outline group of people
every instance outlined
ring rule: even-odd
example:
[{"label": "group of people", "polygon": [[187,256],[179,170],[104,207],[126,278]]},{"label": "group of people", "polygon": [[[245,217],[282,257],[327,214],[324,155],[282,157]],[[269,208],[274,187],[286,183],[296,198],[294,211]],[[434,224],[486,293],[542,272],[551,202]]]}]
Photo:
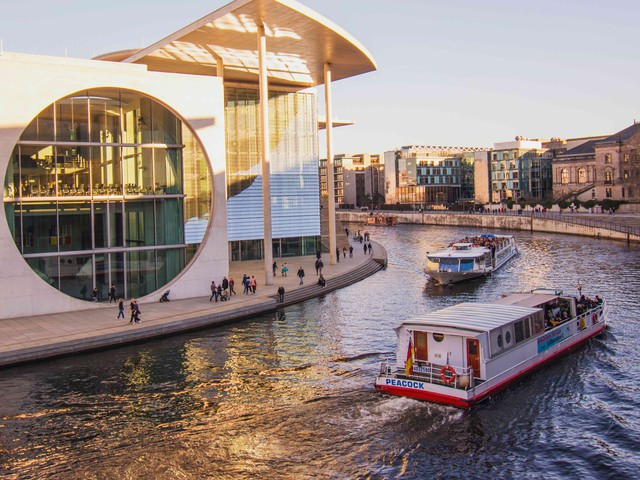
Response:
[{"label": "group of people", "polygon": [[[129,324],[141,323],[140,314],[141,316],[141,311],[139,305],[134,297],[130,302],[130,320]],[[125,299],[121,298],[117,300],[118,306],[118,310],[119,312],[116,320],[121,319],[119,318],[125,319],[125,311],[124,300]]]},{"label": "group of people", "polygon": [[235,282],[232,277],[228,279],[225,275],[222,281],[216,285],[215,281],[212,281],[210,286],[211,294],[209,301],[215,300],[215,302],[222,301],[230,300],[232,295],[236,294],[235,289]]}]

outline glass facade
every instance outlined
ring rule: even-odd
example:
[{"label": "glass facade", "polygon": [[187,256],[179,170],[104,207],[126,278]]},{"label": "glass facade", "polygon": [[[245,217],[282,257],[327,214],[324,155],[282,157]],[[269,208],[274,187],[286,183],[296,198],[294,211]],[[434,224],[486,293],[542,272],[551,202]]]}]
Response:
[{"label": "glass facade", "polygon": [[65,97],[45,109],[27,126],[14,150],[7,172],[4,190],[5,213],[16,245],[30,266],[48,283],[71,296],[88,300],[96,287],[99,299],[106,300],[109,286],[114,283],[119,296],[139,297],[157,290],[176,276],[190,260],[202,240],[203,227],[190,235],[189,223],[207,224],[211,211],[211,182],[206,160],[192,133],[175,114],[153,100],[138,93],[113,89],[94,89]]},{"label": "glass facade", "polygon": [[[269,93],[269,105],[271,195],[272,235],[274,242],[274,256],[297,255],[310,255],[315,253],[320,238],[320,210],[318,164],[316,96],[312,93],[273,92]],[[258,91],[254,89],[227,87],[225,91],[226,115],[228,237],[231,244],[231,260],[247,260],[261,258],[263,238],[262,179],[260,162],[259,109]]]}]

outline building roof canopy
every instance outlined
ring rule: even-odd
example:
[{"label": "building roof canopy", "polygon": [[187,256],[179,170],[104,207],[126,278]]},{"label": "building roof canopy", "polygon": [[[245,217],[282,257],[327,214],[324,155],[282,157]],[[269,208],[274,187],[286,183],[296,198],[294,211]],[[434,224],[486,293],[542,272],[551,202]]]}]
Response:
[{"label": "building roof canopy", "polygon": [[292,0],[236,0],[146,48],[135,51],[117,52],[101,56],[97,59],[146,64],[150,70],[186,74],[214,75],[218,74],[218,66],[223,65],[225,81],[256,82],[259,71],[258,56],[258,27],[264,26],[266,36],[268,77],[271,84],[300,87],[316,86],[324,83],[324,63],[331,63],[333,81],[376,70],[375,61],[362,45],[339,27],[310,9]]}]

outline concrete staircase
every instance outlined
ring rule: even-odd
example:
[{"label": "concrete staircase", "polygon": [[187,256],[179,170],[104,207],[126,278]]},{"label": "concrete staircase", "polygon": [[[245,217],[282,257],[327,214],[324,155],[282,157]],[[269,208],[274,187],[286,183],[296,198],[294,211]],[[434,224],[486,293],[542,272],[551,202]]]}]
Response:
[{"label": "concrete staircase", "polygon": [[[304,278],[308,282],[312,282],[289,292],[285,292],[284,298],[284,302],[277,304],[278,308],[283,307],[301,302],[310,298],[317,297],[360,281],[386,267],[386,258],[372,258],[357,268],[341,275],[327,279],[325,288],[316,284],[318,277],[312,273]],[[271,297],[277,300],[278,296],[275,295]]]}]

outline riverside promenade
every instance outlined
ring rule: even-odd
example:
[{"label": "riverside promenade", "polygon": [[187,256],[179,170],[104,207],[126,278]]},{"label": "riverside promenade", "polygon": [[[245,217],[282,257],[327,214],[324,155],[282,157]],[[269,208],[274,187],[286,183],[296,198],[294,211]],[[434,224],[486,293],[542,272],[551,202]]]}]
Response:
[{"label": "riverside promenade", "polygon": [[[335,265],[329,265],[328,253],[323,254],[323,274],[327,282],[325,288],[318,286],[315,268],[315,256],[275,258],[279,268],[286,261],[289,270],[286,278],[279,271],[273,278],[273,285],[265,286],[264,261],[230,262],[229,278],[234,278],[236,294],[229,301],[209,302],[209,296],[161,303],[157,302],[149,303],[139,302],[142,322],[138,324],[129,324],[129,301],[125,303],[125,319],[116,319],[118,312],[117,304],[100,303],[100,307],[80,311],[0,320],[0,367],[65,355],[116,346],[237,321],[271,312],[295,303],[319,296],[362,280],[386,266],[387,254],[383,247],[372,241],[373,255],[365,255],[361,243],[351,240],[354,250],[352,259],[348,255]],[[244,274],[255,277],[258,283],[256,294],[243,294],[242,278]],[[285,288],[285,300],[282,304],[276,301],[279,285]],[[295,275],[301,265],[305,272],[304,285],[299,285],[299,278]],[[211,278],[218,284],[223,278]]]}]

